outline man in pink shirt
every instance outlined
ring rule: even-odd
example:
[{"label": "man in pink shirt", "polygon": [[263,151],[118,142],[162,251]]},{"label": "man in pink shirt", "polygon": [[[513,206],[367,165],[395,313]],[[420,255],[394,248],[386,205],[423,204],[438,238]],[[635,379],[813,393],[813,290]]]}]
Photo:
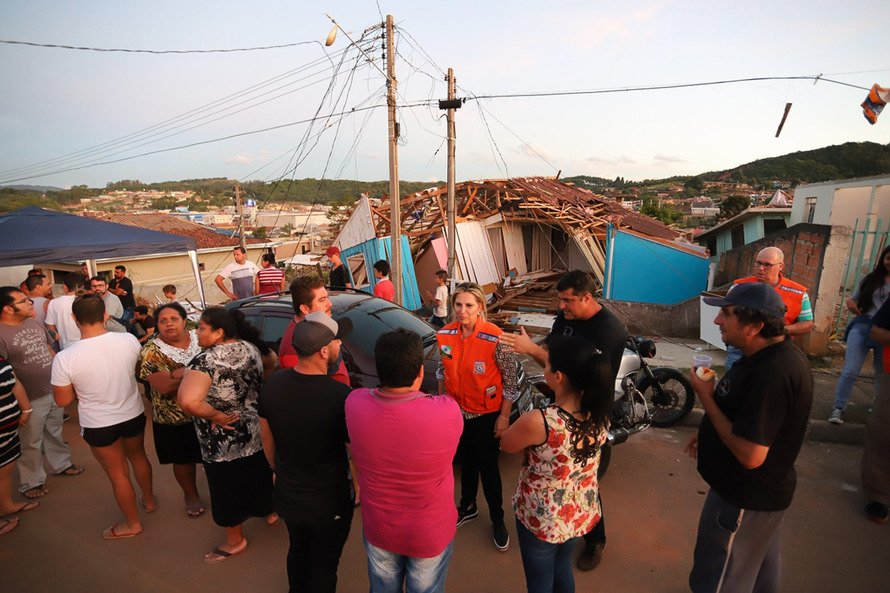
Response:
[{"label": "man in pink shirt", "polygon": [[453,547],[457,514],[453,499],[454,485],[452,462],[462,432],[463,422],[459,407],[453,399],[444,395],[429,395],[419,391],[423,376],[423,349],[420,336],[408,330],[400,329],[380,336],[375,346],[376,369],[382,385],[374,389],[363,388],[351,392],[345,404],[346,422],[362,497],[361,507],[371,592],[400,592],[404,590],[430,593],[443,591]]},{"label": "man in pink shirt", "polygon": [[374,275],[377,281],[373,290],[375,296],[394,302],[395,300],[395,291],[393,283],[388,277],[391,270],[390,264],[385,260],[379,260],[373,265],[374,271]]}]

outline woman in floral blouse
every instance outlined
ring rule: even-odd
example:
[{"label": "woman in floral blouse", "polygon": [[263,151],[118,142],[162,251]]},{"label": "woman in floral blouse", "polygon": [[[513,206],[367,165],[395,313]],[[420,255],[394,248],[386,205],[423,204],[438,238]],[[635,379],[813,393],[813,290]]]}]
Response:
[{"label": "woman in floral blouse", "polygon": [[154,312],[159,335],[144,346],[141,352],[136,377],[149,383],[152,406],[153,434],[156,453],[161,464],[172,464],[174,476],[183,491],[187,515],[191,518],[201,517],[205,511],[199,497],[196,481],[196,464],[202,461],[200,449],[194,424],[191,417],[182,410],[177,402],[177,393],[187,364],[201,351],[195,331],[187,331],[186,326],[187,315],[181,304],[173,302],[161,305]]},{"label": "woman in floral blouse", "polygon": [[246,550],[248,543],[242,532],[242,522],[251,517],[266,517],[266,522],[271,525],[278,522],[272,499],[273,484],[272,473],[264,454],[259,430],[258,397],[263,378],[264,365],[260,348],[270,351],[260,343],[257,330],[247,322],[241,312],[212,307],[202,313],[197,331],[199,345],[206,349],[193,358],[187,368],[178,392],[178,401],[183,410],[194,417],[210,493],[213,520],[225,529],[226,541],[204,556],[205,563],[215,564]]},{"label": "woman in floral blouse", "polygon": [[522,559],[529,593],[553,592],[570,593],[575,591],[571,560],[576,540],[592,529],[600,519],[597,477],[601,447],[606,439],[613,394],[610,359],[585,340],[574,337],[557,337],[551,342],[544,374],[547,383],[555,393],[555,402],[550,407],[525,414],[504,433],[501,439],[501,448],[506,452],[526,451],[513,504]]}]

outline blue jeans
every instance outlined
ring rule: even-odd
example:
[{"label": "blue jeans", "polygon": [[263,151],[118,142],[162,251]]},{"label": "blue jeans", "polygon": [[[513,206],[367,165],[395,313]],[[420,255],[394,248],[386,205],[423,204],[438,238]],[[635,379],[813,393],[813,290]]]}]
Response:
[{"label": "blue jeans", "polygon": [[447,573],[453,549],[453,539],[438,556],[431,558],[418,558],[398,554],[376,547],[363,538],[368,560],[368,570],[370,585],[370,593],[440,593],[444,593]]},{"label": "blue jeans", "polygon": [[846,340],[847,344],[843,369],[837,382],[833,407],[841,410],[845,409],[850,396],[853,385],[858,377],[869,350],[874,350],[875,390],[877,392],[879,377],[882,371],[882,362],[881,349],[868,338],[871,325],[867,318],[863,318],[853,323],[848,330]]},{"label": "blue jeans", "polygon": [[573,551],[579,538],[574,538],[560,544],[547,543],[539,539],[516,518],[517,537],[519,544],[526,580],[528,593],[574,593],[575,589],[572,567],[572,561]]},{"label": "blue jeans", "polygon": [[736,347],[727,345],[726,351],[725,364],[725,371],[729,371],[731,367],[743,357],[742,351]]}]

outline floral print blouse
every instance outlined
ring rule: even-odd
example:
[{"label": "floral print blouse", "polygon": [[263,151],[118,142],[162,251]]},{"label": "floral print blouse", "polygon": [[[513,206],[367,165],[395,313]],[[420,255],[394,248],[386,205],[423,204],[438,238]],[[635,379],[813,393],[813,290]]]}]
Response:
[{"label": "floral print blouse", "polygon": [[223,430],[205,418],[195,418],[194,420],[204,462],[232,461],[252,455],[262,450],[257,409],[259,393],[263,378],[263,364],[259,350],[248,342],[239,340],[232,342],[224,342],[208,348],[193,358],[187,367],[205,373],[211,377],[211,385],[206,401],[216,409],[227,414],[238,413],[241,417],[234,425],[234,430]]},{"label": "floral print blouse", "polygon": [[[189,331],[190,341],[189,345],[185,350],[166,343],[159,337],[149,341],[142,349],[137,368],[137,377],[142,380],[157,372],[171,372],[176,369],[186,366],[201,350],[198,344],[196,331]],[[151,387],[150,391],[153,419],[157,424],[172,425],[183,425],[192,422],[192,417],[184,412],[177,403],[177,395],[176,391],[166,394],[161,394]]]},{"label": "floral print blouse", "polygon": [[541,410],[547,429],[547,440],[543,444],[527,448],[520,472],[518,486],[513,498],[513,507],[516,518],[539,539],[549,543],[558,544],[583,535],[590,531],[600,519],[601,513],[599,504],[597,474],[600,458],[599,447],[605,442],[607,435],[605,428],[601,428],[595,436],[598,444],[594,456],[576,460],[573,456],[572,432],[567,425],[567,417],[571,419],[571,415],[555,405]]}]

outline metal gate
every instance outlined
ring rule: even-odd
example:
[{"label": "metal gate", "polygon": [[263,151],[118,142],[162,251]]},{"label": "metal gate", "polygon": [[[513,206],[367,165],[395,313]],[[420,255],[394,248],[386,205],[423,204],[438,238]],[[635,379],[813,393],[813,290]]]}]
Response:
[{"label": "metal gate", "polygon": [[875,264],[875,259],[888,242],[888,235],[890,235],[890,219],[885,226],[879,218],[875,226],[871,228],[872,219],[866,218],[863,229],[859,229],[861,219],[857,218],[853,229],[851,246],[845,267],[841,289],[842,295],[841,305],[837,317],[835,333],[847,324],[852,315],[847,309],[844,302],[858,287],[863,277],[873,269]]}]

